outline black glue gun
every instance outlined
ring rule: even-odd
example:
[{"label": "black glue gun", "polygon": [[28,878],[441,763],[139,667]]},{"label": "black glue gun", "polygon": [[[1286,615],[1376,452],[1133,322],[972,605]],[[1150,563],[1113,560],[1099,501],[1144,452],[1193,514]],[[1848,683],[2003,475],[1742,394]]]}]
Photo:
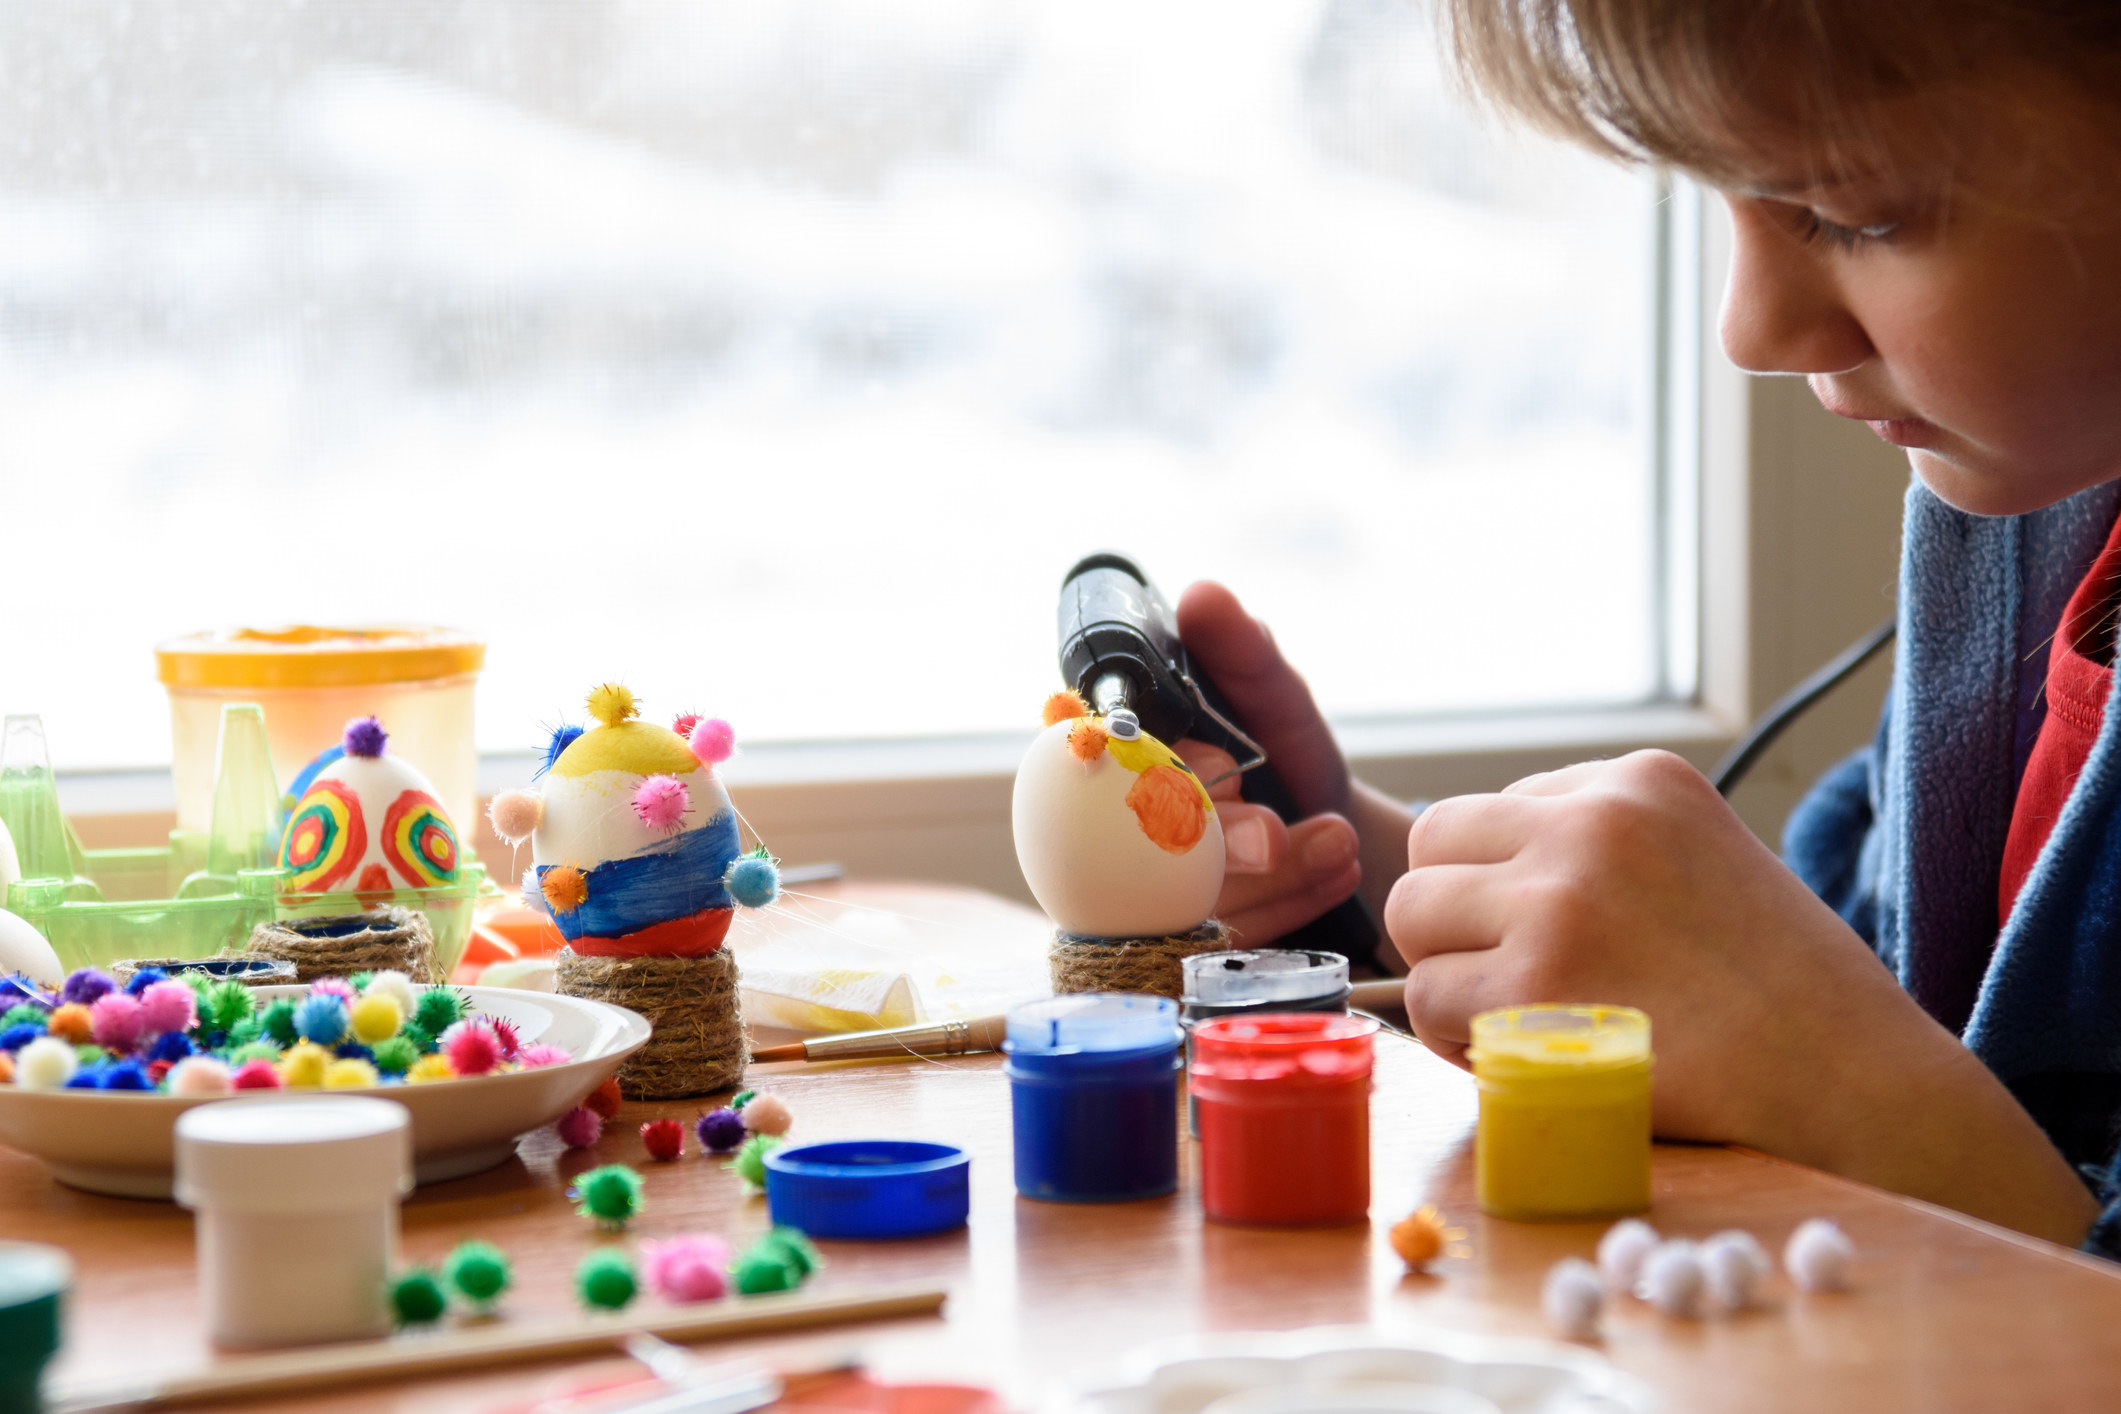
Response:
[{"label": "black glue gun", "polygon": [[[1247,801],[1269,807],[1283,820],[1294,823],[1303,813],[1261,749],[1247,733],[1214,683],[1191,664],[1169,605],[1143,571],[1123,555],[1103,551],[1082,559],[1069,570],[1062,585],[1059,607],[1060,666],[1063,679],[1100,714],[1123,708],[1134,713],[1145,732],[1169,744],[1186,737],[1225,749],[1238,762],[1241,795]],[[1381,930],[1358,894],[1276,940],[1273,946],[1339,953],[1358,965],[1375,965]]]}]

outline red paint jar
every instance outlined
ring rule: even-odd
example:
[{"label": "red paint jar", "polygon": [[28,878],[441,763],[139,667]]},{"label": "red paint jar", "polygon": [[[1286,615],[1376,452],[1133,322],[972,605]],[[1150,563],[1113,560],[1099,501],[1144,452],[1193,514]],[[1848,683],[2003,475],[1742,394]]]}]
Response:
[{"label": "red paint jar", "polygon": [[1201,1022],[1192,1033],[1194,1053],[1188,1084],[1199,1108],[1203,1210],[1209,1218],[1222,1222],[1279,1225],[1332,1225],[1365,1221],[1369,1205],[1369,1098],[1376,1019],[1362,1016],[1313,1012],[1232,1015]]}]

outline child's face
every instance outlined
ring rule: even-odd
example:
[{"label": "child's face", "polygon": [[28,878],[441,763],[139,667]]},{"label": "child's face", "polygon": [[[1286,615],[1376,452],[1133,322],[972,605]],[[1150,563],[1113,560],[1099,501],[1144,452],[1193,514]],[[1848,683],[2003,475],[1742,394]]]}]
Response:
[{"label": "child's face", "polygon": [[[2049,165],[2070,170],[2030,177],[2023,171],[1910,170],[1916,163],[1832,186],[1763,184],[1726,194],[1735,229],[1734,255],[1722,318],[1722,340],[1733,362],[1752,371],[1803,374],[1828,410],[1867,422],[1879,436],[1910,449],[1914,470],[1944,501],[1970,512],[2001,516],[2035,509],[2121,475],[2121,221],[2110,208],[2065,223],[2047,215],[2107,186],[2121,159],[2121,130],[2107,151]],[[1965,191],[2013,190],[2011,204],[1941,195],[1956,181]]]}]

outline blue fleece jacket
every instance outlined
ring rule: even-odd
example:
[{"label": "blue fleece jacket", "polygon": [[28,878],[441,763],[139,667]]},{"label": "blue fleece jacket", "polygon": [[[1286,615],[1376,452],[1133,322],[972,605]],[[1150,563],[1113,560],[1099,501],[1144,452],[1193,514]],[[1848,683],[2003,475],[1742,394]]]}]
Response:
[{"label": "blue fleece jacket", "polygon": [[2096,556],[2121,509],[2121,483],[2104,485],[2032,514],[1988,519],[1953,510],[1916,481],[1906,501],[1895,683],[1875,741],[1833,769],[1798,807],[1785,830],[1784,853],[1791,866],[1870,943],[1912,996],[2003,1079],[2090,1184],[2106,1208],[2085,1246],[2121,1261],[2121,834],[2121,709],[2110,705],[2093,751],[2000,936],[1996,924],[2001,859],[2045,675],[2047,645],[2067,600]]}]

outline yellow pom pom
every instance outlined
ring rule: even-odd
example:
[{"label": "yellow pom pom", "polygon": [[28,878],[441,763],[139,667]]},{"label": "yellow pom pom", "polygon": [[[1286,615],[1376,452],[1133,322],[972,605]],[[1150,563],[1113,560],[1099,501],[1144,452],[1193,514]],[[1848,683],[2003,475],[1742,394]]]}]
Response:
[{"label": "yellow pom pom", "polygon": [[372,993],[363,996],[352,1005],[350,1016],[351,1027],[356,1039],[364,1044],[372,1046],[398,1033],[404,1017],[396,999],[389,995]]},{"label": "yellow pom pom", "polygon": [[408,1071],[406,1077],[408,1083],[427,1083],[457,1078],[457,1073],[446,1057],[438,1053],[421,1056]]},{"label": "yellow pom pom", "polygon": [[587,707],[590,715],[605,726],[610,727],[638,716],[639,708],[634,694],[624,685],[605,683],[593,689],[587,699]]},{"label": "yellow pom pom", "polygon": [[332,1062],[327,1068],[323,1077],[323,1088],[330,1090],[372,1088],[380,1083],[378,1073],[373,1065],[359,1058],[344,1058]]},{"label": "yellow pom pom", "polygon": [[292,1089],[321,1087],[332,1061],[331,1053],[322,1046],[311,1042],[301,1042],[283,1052],[278,1067],[283,1086]]}]

